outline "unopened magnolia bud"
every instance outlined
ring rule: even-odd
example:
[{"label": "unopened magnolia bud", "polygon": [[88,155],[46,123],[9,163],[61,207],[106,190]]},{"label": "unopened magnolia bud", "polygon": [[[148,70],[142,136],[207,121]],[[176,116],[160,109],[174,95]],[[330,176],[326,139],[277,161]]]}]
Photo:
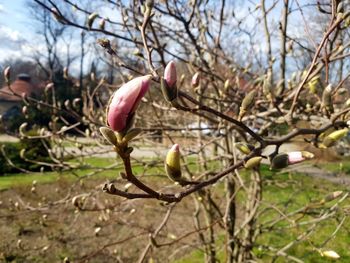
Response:
[{"label": "unopened magnolia bud", "polygon": [[76,98],[74,99],[72,104],[75,109],[77,109],[79,106],[79,104],[81,100],[80,98]]},{"label": "unopened magnolia bud", "polygon": [[249,154],[255,147],[253,145],[242,142],[237,142],[239,143],[235,143],[235,147],[242,153],[245,154]]},{"label": "unopened magnolia bud", "polygon": [[71,201],[73,206],[77,207],[78,209],[80,206],[80,197],[79,196],[75,196],[71,199],[73,200]]},{"label": "unopened magnolia bud", "polygon": [[25,136],[25,130],[28,125],[28,124],[29,123],[25,122],[21,124],[19,128],[19,132],[21,136]]},{"label": "unopened magnolia bud", "polygon": [[128,189],[134,184],[130,183],[128,183],[124,185],[124,190],[127,191],[128,191]]},{"label": "unopened magnolia bud", "polygon": [[22,109],[22,111],[23,115],[27,115],[28,113],[28,107],[27,106],[23,106]]},{"label": "unopened magnolia bud", "polygon": [[102,47],[106,49],[110,49],[111,47],[110,40],[105,38],[101,38],[103,39],[97,39],[97,43]]},{"label": "unopened magnolia bud", "polygon": [[46,86],[44,91],[46,92],[44,93],[48,93],[48,91],[54,87],[54,83],[50,82],[52,83],[48,83]]},{"label": "unopened magnolia bud", "polygon": [[106,29],[105,28],[105,21],[107,21],[103,18],[99,23],[99,28],[102,30]]},{"label": "unopened magnolia bud", "polygon": [[177,182],[181,181],[182,177],[180,161],[180,153],[179,146],[178,144],[174,144],[170,150],[168,151],[165,162],[165,169],[166,173],[170,179],[176,182]]},{"label": "unopened magnolia bud", "polygon": [[113,130],[107,127],[102,127],[99,129],[104,138],[113,145],[117,145],[118,144],[116,135],[115,134]]},{"label": "unopened magnolia bud", "polygon": [[345,24],[344,22],[345,28],[348,28],[350,25],[350,17],[348,16],[345,20]]},{"label": "unopened magnolia bud", "polygon": [[344,3],[343,2],[339,2],[337,6],[337,11],[336,9],[337,13],[343,13],[344,11]]},{"label": "unopened magnolia bud", "polygon": [[63,18],[56,8],[51,8],[51,13],[52,15],[55,19],[57,21],[64,24],[65,22],[64,18]]},{"label": "unopened magnolia bud", "polygon": [[45,128],[41,128],[39,134],[41,136],[45,136],[47,130]]},{"label": "unopened magnolia bud", "polygon": [[147,17],[151,15],[151,12],[154,5],[154,1],[152,0],[146,0],[145,4],[144,17]]},{"label": "unopened magnolia bud", "polygon": [[308,84],[310,92],[311,93],[316,94],[318,85],[319,85],[320,81],[320,76],[316,76],[314,77],[310,80]]},{"label": "unopened magnolia bud", "polygon": [[98,16],[98,14],[94,12],[95,13],[90,14],[88,18],[87,25],[88,23],[88,28],[91,29],[91,28],[93,24],[93,23]]},{"label": "unopened magnolia bud", "polygon": [[27,95],[24,91],[22,94],[21,92],[21,98],[23,103],[27,105],[29,104],[28,97],[27,99]]},{"label": "unopened magnolia bud", "polygon": [[329,202],[334,200],[341,196],[343,193],[343,191],[337,191],[333,192],[327,195],[324,199],[325,202]]},{"label": "unopened magnolia bud", "polygon": [[146,6],[150,8],[153,8],[154,4],[154,0],[146,0]]},{"label": "unopened magnolia bud", "polygon": [[42,249],[43,252],[47,251],[50,247],[51,246],[46,245],[48,246],[44,246]]},{"label": "unopened magnolia bud", "polygon": [[344,137],[348,134],[349,130],[348,128],[343,128],[345,129],[338,130],[331,133],[329,135],[325,137],[322,143],[322,146],[326,148],[335,145],[336,142]]},{"label": "unopened magnolia bud", "polygon": [[286,167],[289,165],[295,164],[314,158],[314,154],[306,151],[293,151],[295,152],[290,152],[286,154],[284,153],[279,154],[274,157],[271,162],[271,168],[274,169],[281,169]]},{"label": "unopened magnolia bud", "polygon": [[141,51],[139,51],[141,50],[137,48],[137,50],[136,48],[133,52],[133,56],[134,55],[138,57],[143,58],[144,57]]},{"label": "unopened magnolia bud", "polygon": [[23,249],[22,242],[22,240],[20,239],[18,239],[17,244],[17,248],[19,249]]},{"label": "unopened magnolia bud", "polygon": [[315,155],[313,153],[306,151],[301,151],[302,156],[306,159],[313,159]]},{"label": "unopened magnolia bud", "polygon": [[334,251],[330,250],[328,251],[322,251],[320,252],[321,256],[322,256],[333,259],[338,259],[340,258],[339,254],[338,254]]},{"label": "unopened magnolia bud", "polygon": [[68,99],[64,101],[64,106],[65,104],[66,109],[70,109],[70,101]]},{"label": "unopened magnolia bud", "polygon": [[288,162],[288,154],[282,153],[278,154],[272,159],[270,166],[271,169],[281,169],[287,167],[289,163]]},{"label": "unopened magnolia bud", "polygon": [[123,143],[127,143],[139,135],[142,131],[140,128],[133,128],[129,130],[123,138],[122,141]]},{"label": "unopened magnolia bud", "polygon": [[20,154],[20,158],[25,159],[25,155],[26,149],[21,149]]},{"label": "unopened magnolia bud", "polygon": [[265,76],[263,84],[263,94],[267,97],[271,96],[271,72],[267,72],[269,73]]},{"label": "unopened magnolia bud", "polygon": [[193,88],[197,88],[199,86],[200,82],[200,74],[201,73],[197,72],[193,75],[191,82],[191,84]]},{"label": "unopened magnolia bud", "polygon": [[113,194],[116,192],[117,192],[117,190],[113,183],[108,183],[110,184],[105,184],[103,188],[103,191]]},{"label": "unopened magnolia bud", "polygon": [[324,108],[328,111],[333,111],[332,98],[332,86],[330,83],[324,90],[322,96],[322,104]]},{"label": "unopened magnolia bud", "polygon": [[174,101],[177,97],[178,96],[177,91],[177,89],[176,84],[174,87],[170,88],[165,80],[166,79],[161,78],[160,83],[161,81],[161,89],[164,97],[166,101],[170,102]]},{"label": "unopened magnolia bud", "polygon": [[245,168],[250,169],[254,168],[260,165],[261,161],[262,161],[262,157],[260,156],[256,157],[254,157],[249,159],[244,165]]},{"label": "unopened magnolia bud", "polygon": [[101,227],[97,227],[97,229],[96,227],[94,232],[96,236],[98,236],[102,228]]},{"label": "unopened magnolia bud", "polygon": [[142,98],[144,97],[150,86],[151,75],[147,75],[145,76],[137,77],[121,86],[112,96],[107,110],[107,118],[108,126],[113,130],[117,132],[125,134],[132,126],[134,122],[135,118],[135,112],[138,107],[140,103]]},{"label": "unopened magnolia bud", "polygon": [[182,74],[180,77],[180,87],[182,85],[185,79],[185,74]]},{"label": "unopened magnolia bud", "polygon": [[338,130],[333,132],[326,137],[329,137],[337,141],[338,140],[342,139],[344,137],[348,134],[349,130],[348,128],[343,128],[345,129]]},{"label": "unopened magnolia bud", "polygon": [[320,144],[320,148],[327,148],[332,146],[335,145],[336,141],[333,139],[327,136],[323,141],[321,145]]},{"label": "unopened magnolia bud", "polygon": [[256,95],[256,90],[254,89],[255,90],[250,91],[244,98],[241,105],[238,119],[241,120],[243,117],[247,112],[247,111],[251,109],[254,104]]},{"label": "unopened magnolia bud", "polygon": [[231,80],[227,79],[224,84],[224,88],[226,92],[230,87],[230,81]]},{"label": "unopened magnolia bud", "polygon": [[288,155],[288,164],[295,164],[304,161],[304,160],[313,158],[315,156],[312,153],[304,151],[294,151],[296,152],[291,152],[287,153]]},{"label": "unopened magnolia bud", "polygon": [[59,131],[59,133],[63,133],[67,131],[69,128],[68,127],[64,125],[64,126],[61,127]]},{"label": "unopened magnolia bud", "polygon": [[10,66],[9,66],[5,68],[3,74],[4,72],[4,78],[7,83],[9,83],[10,79],[10,68],[11,70]]},{"label": "unopened magnolia bud", "polygon": [[293,50],[294,41],[292,40],[291,40],[287,42],[287,46],[286,49],[288,53],[292,52]]},{"label": "unopened magnolia bud", "polygon": [[66,67],[64,67],[63,72],[63,77],[64,79],[68,79],[69,78],[68,73],[68,68]]},{"label": "unopened magnolia bud", "polygon": [[90,75],[91,82],[92,81],[96,81],[96,77],[95,72],[91,72]]},{"label": "unopened magnolia bud", "polygon": [[170,61],[167,65],[164,71],[164,79],[169,88],[173,88],[176,85],[177,77],[176,67],[174,61]]}]

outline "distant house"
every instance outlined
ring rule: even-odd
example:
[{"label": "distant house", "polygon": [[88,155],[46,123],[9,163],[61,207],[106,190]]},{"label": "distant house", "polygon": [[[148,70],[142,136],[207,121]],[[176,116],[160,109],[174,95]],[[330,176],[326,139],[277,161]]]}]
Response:
[{"label": "distant house", "polygon": [[27,74],[18,74],[16,80],[10,85],[11,89],[5,84],[0,90],[0,115],[6,118],[7,115],[11,115],[14,113],[19,111],[22,100],[22,95],[30,96],[34,96],[39,94],[42,89],[33,85],[31,81],[31,77]]}]

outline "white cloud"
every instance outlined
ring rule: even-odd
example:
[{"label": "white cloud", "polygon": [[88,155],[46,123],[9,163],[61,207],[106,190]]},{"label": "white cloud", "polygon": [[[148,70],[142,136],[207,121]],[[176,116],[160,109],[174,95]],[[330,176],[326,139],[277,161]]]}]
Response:
[{"label": "white cloud", "polygon": [[21,36],[20,32],[17,31],[5,26],[0,25],[0,40],[1,42],[5,41],[9,41],[14,42],[22,41],[24,40]]}]

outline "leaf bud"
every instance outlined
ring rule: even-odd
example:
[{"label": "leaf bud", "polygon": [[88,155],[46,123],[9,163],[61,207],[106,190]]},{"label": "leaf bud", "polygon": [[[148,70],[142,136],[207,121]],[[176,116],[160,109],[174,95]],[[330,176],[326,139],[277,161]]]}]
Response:
[{"label": "leaf bud", "polygon": [[340,258],[339,254],[334,251],[330,250],[326,251],[322,251],[320,252],[321,256],[322,256],[333,259],[338,259]]},{"label": "leaf bud", "polygon": [[93,24],[93,23],[98,16],[99,15],[95,12],[93,13],[91,13],[88,18],[87,23],[89,29],[91,29],[91,28]]},{"label": "leaf bud", "polygon": [[200,84],[200,74],[201,73],[197,72],[193,75],[191,82],[191,86],[194,88],[197,88]]},{"label": "leaf bud", "polygon": [[246,161],[246,164],[245,162],[244,167],[248,169],[252,169],[260,165],[261,161],[262,161],[262,157],[260,156],[256,156],[258,157],[253,157]]},{"label": "leaf bud", "polygon": [[110,143],[111,143],[111,144],[116,146],[118,143],[117,138],[113,130],[107,127],[100,127],[100,129],[99,129],[104,138]]},{"label": "leaf bud", "polygon": [[308,85],[310,93],[315,94],[316,94],[317,90],[318,85],[319,87],[320,81],[320,76],[318,75],[314,77],[308,82]]},{"label": "leaf bud", "polygon": [[325,196],[326,197],[322,200],[325,202],[329,202],[334,200],[340,197],[343,193],[343,191],[336,191],[334,192],[333,192]]},{"label": "leaf bud", "polygon": [[345,129],[338,130],[331,133],[327,136],[324,139],[322,143],[322,147],[325,148],[333,146],[336,142],[344,137],[348,134],[349,130],[348,128],[343,128]]},{"label": "leaf bud", "polygon": [[9,66],[5,68],[3,74],[4,74],[4,78],[7,83],[9,83],[10,79],[10,74],[11,70],[10,66]]},{"label": "leaf bud", "polygon": [[237,144],[236,142],[234,146],[242,153],[245,154],[249,154],[255,147],[253,145],[242,142],[238,142]]},{"label": "leaf bud", "polygon": [[105,21],[106,21],[104,18],[100,20],[99,24],[99,28],[102,30],[106,29],[105,28]]},{"label": "leaf bud", "polygon": [[230,81],[231,80],[227,79],[224,84],[224,90],[227,91],[228,91],[228,90],[230,87]]},{"label": "leaf bud", "polygon": [[181,181],[182,177],[180,161],[181,154],[180,156],[179,144],[174,144],[170,150],[168,151],[165,162],[165,169],[166,173],[170,179],[176,182],[177,182]]},{"label": "leaf bud", "polygon": [[270,165],[270,169],[280,169],[284,168],[288,166],[288,154],[284,153],[279,153],[281,154],[277,154],[272,160]]},{"label": "leaf bud", "polygon": [[247,112],[249,110],[253,107],[256,97],[256,91],[255,89],[251,91],[244,97],[244,98],[241,105],[238,119],[241,120]]},{"label": "leaf bud", "polygon": [[328,111],[332,112],[333,111],[332,98],[332,86],[330,83],[324,90],[322,96],[322,104],[324,108]]},{"label": "leaf bud", "polygon": [[133,128],[129,130],[123,138],[122,141],[123,143],[127,143],[139,135],[142,131],[140,128]]}]

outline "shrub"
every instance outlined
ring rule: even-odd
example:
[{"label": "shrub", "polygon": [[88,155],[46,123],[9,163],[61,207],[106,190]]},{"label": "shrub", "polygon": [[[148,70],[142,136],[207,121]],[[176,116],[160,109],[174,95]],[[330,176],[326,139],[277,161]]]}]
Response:
[{"label": "shrub", "polygon": [[[1,150],[0,153],[0,163],[2,164],[0,167],[0,175],[3,175],[7,173],[15,173],[20,171],[20,169],[23,169],[31,171],[39,171],[43,166],[35,162],[50,162],[51,160],[48,154],[46,147],[50,147],[48,140],[44,139],[36,139],[22,138],[19,142],[13,143],[0,143]],[[20,155],[21,149],[25,149],[25,158],[29,160],[33,160],[33,162],[25,161]],[[37,132],[31,131],[26,134],[34,137]],[[47,170],[46,166],[43,168]],[[10,164],[9,161],[10,161],[13,165]]]}]

